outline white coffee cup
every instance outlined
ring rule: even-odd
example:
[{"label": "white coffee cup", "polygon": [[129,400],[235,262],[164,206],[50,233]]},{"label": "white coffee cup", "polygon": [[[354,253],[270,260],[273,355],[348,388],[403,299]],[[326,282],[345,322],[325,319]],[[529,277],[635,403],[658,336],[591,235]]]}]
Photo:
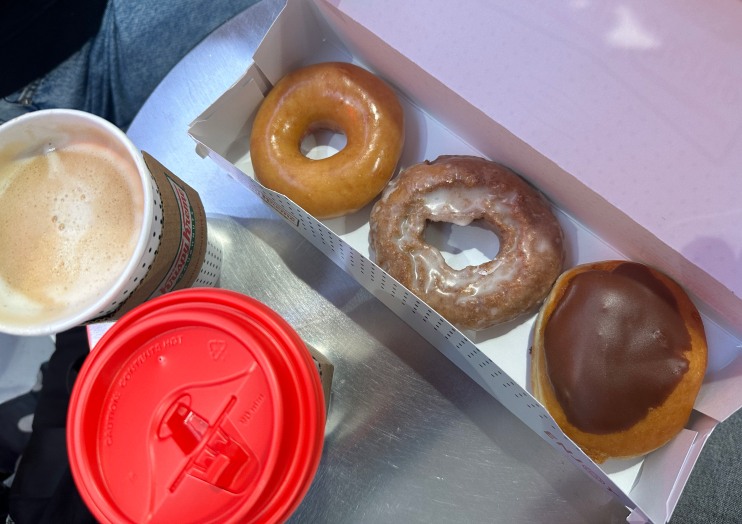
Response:
[{"label": "white coffee cup", "polygon": [[[0,331],[18,335],[51,334],[107,316],[116,311],[145,279],[158,252],[163,232],[162,194],[141,153],[121,130],[101,117],[75,110],[53,109],[29,113],[0,126],[0,249],[4,250],[0,257]],[[196,279],[196,285],[215,285],[221,252],[211,244],[208,250],[209,277]]]}]

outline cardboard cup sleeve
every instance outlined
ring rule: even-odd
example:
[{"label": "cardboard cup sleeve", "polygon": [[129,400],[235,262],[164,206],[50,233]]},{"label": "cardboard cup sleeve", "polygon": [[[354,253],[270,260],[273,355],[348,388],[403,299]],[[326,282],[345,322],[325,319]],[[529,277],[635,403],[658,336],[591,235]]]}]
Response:
[{"label": "cardboard cup sleeve", "polygon": [[152,177],[155,215],[151,225],[150,242],[140,263],[140,271],[133,275],[130,284],[133,289],[121,303],[113,304],[112,308],[98,319],[105,321],[115,320],[138,305],[150,299],[175,290],[191,287],[216,287],[221,271],[222,253],[220,247],[213,241],[209,240],[205,213],[199,194],[144,150],[142,155]]}]

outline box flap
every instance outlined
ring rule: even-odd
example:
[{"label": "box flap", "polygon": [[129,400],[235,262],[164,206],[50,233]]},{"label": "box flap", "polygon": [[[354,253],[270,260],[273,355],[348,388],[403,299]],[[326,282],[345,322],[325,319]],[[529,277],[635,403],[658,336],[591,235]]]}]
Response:
[{"label": "box flap", "polygon": [[[249,136],[249,130],[252,124],[252,118],[246,119],[246,115],[239,111],[234,111],[233,108],[249,107],[258,106],[269,88],[267,83],[257,66],[253,62],[241,78],[240,78],[198,117],[189,125],[189,135],[200,144],[205,137],[209,137],[210,144],[223,144],[226,149],[219,149],[218,145],[216,152],[224,157],[228,154],[226,147],[231,145],[236,137],[242,135]],[[249,148],[249,144],[245,144],[245,152]]]},{"label": "box flap", "polygon": [[630,494],[644,514],[651,518],[653,522],[661,523],[669,520],[676,506],[681,494],[701,451],[716,425],[716,421],[700,414],[695,414],[690,421],[689,429],[684,430],[666,446],[647,456],[643,466],[644,470]]},{"label": "box flap", "polygon": [[[326,29],[326,20],[318,15],[315,5],[311,2],[303,2],[289,1],[253,55],[253,59],[272,86],[288,72],[302,65],[330,60],[338,60],[337,52],[342,53],[346,62],[352,58],[341,42],[335,37],[335,33]],[[290,41],[286,39],[285,35],[291,35]],[[312,57],[310,61],[306,61],[308,56]]]}]

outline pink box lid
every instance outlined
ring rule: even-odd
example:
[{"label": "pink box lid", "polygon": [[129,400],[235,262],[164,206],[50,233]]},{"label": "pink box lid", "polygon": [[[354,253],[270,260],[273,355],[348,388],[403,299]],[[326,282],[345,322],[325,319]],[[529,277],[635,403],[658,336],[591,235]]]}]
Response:
[{"label": "pink box lid", "polygon": [[[600,234],[613,227],[613,240],[623,235],[636,235],[636,224],[647,233],[644,239],[625,239],[621,247],[627,255],[661,265],[721,314],[723,323],[742,334],[742,126],[742,13],[742,4],[732,0],[718,0],[703,5],[665,0],[650,3],[576,0],[565,2],[427,2],[424,10],[416,3],[379,0],[371,3],[355,0],[335,0],[342,13],[361,22],[379,37],[488,117],[570,175],[562,181],[571,195],[560,194],[560,181],[534,180],[557,201],[580,214],[575,203],[584,199],[587,212],[578,218],[593,219]],[[595,208],[595,194],[619,212],[601,223],[600,210]],[[645,238],[662,247],[652,254]]]}]

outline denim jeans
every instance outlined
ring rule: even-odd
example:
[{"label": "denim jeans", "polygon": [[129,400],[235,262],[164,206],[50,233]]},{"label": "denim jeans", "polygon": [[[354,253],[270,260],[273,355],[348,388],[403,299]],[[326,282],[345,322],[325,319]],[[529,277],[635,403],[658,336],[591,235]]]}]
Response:
[{"label": "denim jeans", "polygon": [[0,101],[0,123],[34,110],[63,107],[83,110],[102,116],[125,130],[151,92],[184,55],[217,27],[258,0],[109,0],[99,32],[77,52],[49,73]]},{"label": "denim jeans", "polygon": [[742,520],[742,504],[740,504],[740,495],[742,491],[742,458],[739,451],[739,443],[742,432],[742,411],[738,411],[718,426],[711,435],[705,446],[682,494],[671,520],[669,524],[739,524]]}]

